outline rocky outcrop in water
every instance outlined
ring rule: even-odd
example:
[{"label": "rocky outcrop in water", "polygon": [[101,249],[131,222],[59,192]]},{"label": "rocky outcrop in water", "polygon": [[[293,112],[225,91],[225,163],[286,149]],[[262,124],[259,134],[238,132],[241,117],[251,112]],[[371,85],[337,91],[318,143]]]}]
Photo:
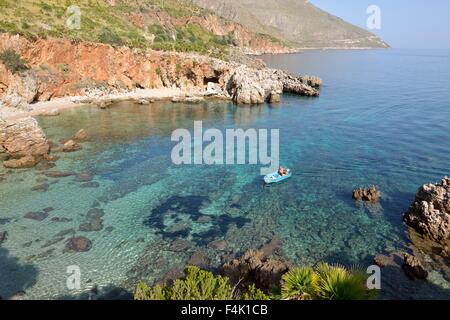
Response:
[{"label": "rocky outcrop in water", "polygon": [[293,93],[305,96],[319,96],[319,88],[321,83],[320,79],[313,81],[308,77],[295,76],[286,72],[279,70],[267,68],[256,69],[243,65],[239,66],[232,66],[231,72],[229,77],[225,79],[226,84],[225,89],[234,102],[245,104],[257,104],[267,102],[278,102],[282,93],[287,92]]},{"label": "rocky outcrop in water", "polygon": [[377,202],[380,198],[381,194],[379,190],[378,190],[376,186],[370,186],[366,188],[360,187],[354,190],[352,196],[354,200],[360,201],[373,202]]},{"label": "rocky outcrop in water", "polygon": [[425,184],[418,190],[414,201],[409,210],[405,213],[403,218],[406,223],[421,234],[435,241],[444,243],[450,241],[450,178],[444,177],[439,183],[433,184]]},{"label": "rocky outcrop in water", "polygon": [[84,129],[81,129],[75,133],[72,140],[76,141],[77,142],[82,142],[88,140],[89,137],[87,133]]},{"label": "rocky outcrop in water", "polygon": [[47,155],[50,149],[49,143],[43,131],[34,118],[27,117],[17,120],[12,120],[6,121],[0,119],[0,153],[6,154],[9,159],[3,164],[7,167],[12,168],[30,167],[34,165]]},{"label": "rocky outcrop in water", "polygon": [[287,262],[281,259],[276,259],[270,256],[265,255],[262,251],[249,250],[242,255],[239,259],[235,259],[223,265],[222,269],[222,273],[229,278],[233,284],[239,284],[238,288],[245,288],[250,284],[254,283],[256,287],[267,292],[273,287],[279,285],[282,275],[289,270],[289,266]]},{"label": "rocky outcrop in water", "polygon": [[81,146],[76,142],[72,140],[69,140],[63,144],[62,151],[65,152],[73,152],[81,149]]},{"label": "rocky outcrop in water", "polygon": [[428,273],[424,268],[422,264],[419,260],[418,258],[413,255],[409,254],[405,254],[404,257],[404,262],[402,267],[406,275],[411,279],[426,279],[428,275]]},{"label": "rocky outcrop in water", "polygon": [[5,160],[3,164],[6,168],[16,169],[23,168],[29,168],[33,167],[38,163],[37,159],[33,156],[25,156],[19,159],[15,159]]}]

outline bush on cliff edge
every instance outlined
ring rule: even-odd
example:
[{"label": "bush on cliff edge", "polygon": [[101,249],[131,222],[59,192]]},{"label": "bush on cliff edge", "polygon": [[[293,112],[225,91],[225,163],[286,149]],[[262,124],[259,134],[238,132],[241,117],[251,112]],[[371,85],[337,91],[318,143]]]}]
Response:
[{"label": "bush on cliff edge", "polygon": [[6,49],[0,53],[0,59],[6,67],[9,70],[13,73],[18,73],[29,69],[29,67],[19,54],[14,50],[12,49]]}]

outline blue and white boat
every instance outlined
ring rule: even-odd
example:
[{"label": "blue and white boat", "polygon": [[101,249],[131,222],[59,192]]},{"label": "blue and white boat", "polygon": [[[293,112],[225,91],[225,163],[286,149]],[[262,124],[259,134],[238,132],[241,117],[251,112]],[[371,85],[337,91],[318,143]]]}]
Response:
[{"label": "blue and white boat", "polygon": [[267,184],[273,183],[277,183],[289,178],[292,176],[292,173],[290,169],[287,169],[287,174],[285,175],[281,175],[277,172],[279,171],[264,176],[264,182]]}]

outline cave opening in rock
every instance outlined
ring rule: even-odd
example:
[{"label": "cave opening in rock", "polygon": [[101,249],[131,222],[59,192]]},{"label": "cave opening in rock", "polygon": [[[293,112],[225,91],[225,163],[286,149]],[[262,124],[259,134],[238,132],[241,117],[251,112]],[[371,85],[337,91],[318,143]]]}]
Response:
[{"label": "cave opening in rock", "polygon": [[210,77],[204,77],[204,81],[203,79],[204,85],[206,85],[210,82],[219,84],[217,83],[219,83],[219,76],[214,76]]}]

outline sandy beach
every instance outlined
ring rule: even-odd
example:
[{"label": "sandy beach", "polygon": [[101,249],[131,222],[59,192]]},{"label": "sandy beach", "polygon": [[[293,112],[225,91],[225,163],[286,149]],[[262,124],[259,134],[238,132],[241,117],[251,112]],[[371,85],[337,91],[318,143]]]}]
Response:
[{"label": "sandy beach", "polygon": [[49,101],[43,101],[30,104],[28,111],[0,106],[0,118],[7,120],[14,120],[29,116],[54,116],[58,115],[60,111],[67,109],[88,105],[97,106],[103,102],[107,102],[111,103],[128,100],[145,101],[151,102],[155,100],[167,100],[179,97],[200,97],[205,96],[205,92],[198,89],[189,89],[189,90],[177,88],[158,88],[154,89],[136,89],[132,91],[119,93],[95,95],[75,96],[56,98]]}]

